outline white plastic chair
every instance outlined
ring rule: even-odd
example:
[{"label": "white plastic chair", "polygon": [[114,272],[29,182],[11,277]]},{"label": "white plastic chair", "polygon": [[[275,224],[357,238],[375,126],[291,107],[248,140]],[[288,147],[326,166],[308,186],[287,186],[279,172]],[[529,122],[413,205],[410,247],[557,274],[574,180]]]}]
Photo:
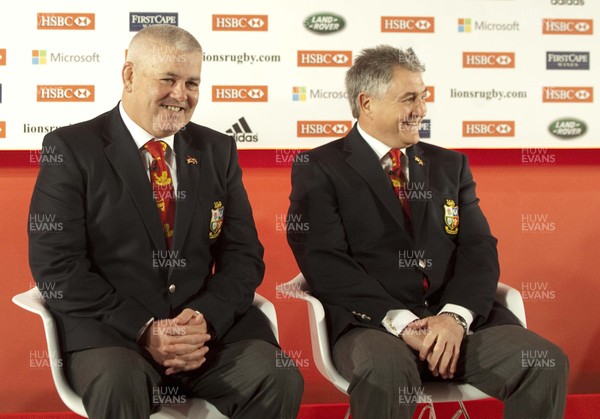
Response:
[{"label": "white plastic chair", "polygon": [[[46,307],[42,296],[38,288],[34,287],[28,291],[15,295],[12,300],[17,306],[41,316],[44,328],[48,349],[49,360],[53,380],[59,395],[64,404],[72,411],[83,417],[88,417],[80,396],[75,393],[68,384],[63,371],[55,321]],[[177,406],[163,406],[159,412],[151,415],[151,419],[184,419],[188,418],[211,419],[228,419],[218,411],[215,406],[205,400],[191,397],[185,405]],[[267,317],[271,328],[277,340],[279,340],[276,312],[273,304],[259,294],[255,294],[253,304],[261,310]]]},{"label": "white plastic chair", "polygon": [[[333,363],[330,350],[324,309],[320,301],[311,295],[310,289],[303,275],[300,273],[292,280],[277,287],[277,291],[292,297],[304,300],[308,303],[308,311],[313,358],[320,373],[334,385],[337,389],[346,394],[350,383],[338,373]],[[424,394],[431,396],[431,402],[421,410],[420,418],[429,409],[429,419],[436,419],[433,403],[438,402],[459,402],[459,409],[452,418],[456,419],[463,415],[466,419],[470,419],[463,401],[477,400],[492,397],[468,384],[464,384],[437,382],[423,382]],[[496,294],[496,300],[508,308],[519,320],[523,327],[527,327],[523,301],[520,293],[515,289],[505,284],[499,283]],[[350,409],[348,409],[345,419],[350,416]]]}]

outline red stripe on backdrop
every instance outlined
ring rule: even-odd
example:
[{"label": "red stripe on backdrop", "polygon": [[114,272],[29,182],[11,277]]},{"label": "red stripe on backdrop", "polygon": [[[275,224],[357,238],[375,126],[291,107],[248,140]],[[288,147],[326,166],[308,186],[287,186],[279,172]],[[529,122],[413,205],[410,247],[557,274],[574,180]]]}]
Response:
[{"label": "red stripe on backdrop", "polygon": [[[595,165],[600,164],[600,149],[552,149],[532,148],[530,149],[456,149],[468,155],[471,165],[542,165],[546,166],[567,165]],[[240,163],[242,167],[289,167],[294,157],[300,150],[286,150],[261,149],[257,150],[239,150]],[[37,166],[39,159],[39,150],[7,150],[0,152],[0,167],[32,167]]]},{"label": "red stripe on backdrop", "polygon": [[[595,418],[600,408],[600,395],[594,394],[580,394],[578,395],[569,395],[567,399],[567,406],[564,419],[572,419]],[[303,404],[298,415],[298,419],[342,419],[348,408],[348,404]],[[482,400],[465,402],[466,408],[471,416],[489,419],[501,419],[503,410],[502,403],[493,399]],[[80,419],[80,415],[70,412],[39,412],[35,413],[0,413],[0,419]],[[456,412],[458,405],[454,402],[435,404],[436,414],[441,417],[449,417]],[[419,405],[415,418],[420,411],[424,405]]]}]

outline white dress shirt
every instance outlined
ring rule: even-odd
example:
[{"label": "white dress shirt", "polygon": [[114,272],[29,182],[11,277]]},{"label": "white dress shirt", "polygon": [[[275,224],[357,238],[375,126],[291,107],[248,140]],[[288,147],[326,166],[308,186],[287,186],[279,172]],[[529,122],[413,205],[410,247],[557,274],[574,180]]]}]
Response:
[{"label": "white dress shirt", "polygon": [[[129,116],[124,109],[122,104],[120,101],[119,106],[120,114],[126,126],[134,140],[139,150],[141,158],[149,180],[150,180],[150,166],[153,159],[149,151],[144,148],[144,145],[149,141],[155,138],[144,129],[135,123]],[[165,162],[170,171],[174,192],[176,193],[178,184],[177,180],[176,161],[174,149],[174,135],[172,135],[158,140],[163,141],[168,145],[165,155]]]},{"label": "white dress shirt", "polygon": [[[150,168],[153,158],[148,150],[143,146],[149,141],[155,138],[131,119],[124,109],[120,101],[119,106],[120,115],[138,148],[149,182],[151,182],[150,173]],[[177,181],[176,162],[174,148],[174,135],[159,139],[168,145],[165,155],[165,162],[170,171],[173,187],[173,191],[177,192]],[[138,332],[136,338],[137,342],[154,320],[153,316],[147,322]]]}]

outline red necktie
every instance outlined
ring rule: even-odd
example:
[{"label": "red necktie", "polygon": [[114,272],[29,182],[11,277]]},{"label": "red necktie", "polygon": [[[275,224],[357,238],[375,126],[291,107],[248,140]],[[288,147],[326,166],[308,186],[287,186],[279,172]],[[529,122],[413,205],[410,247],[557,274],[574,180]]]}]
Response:
[{"label": "red necktie", "polygon": [[401,203],[402,209],[410,232],[412,232],[412,218],[409,200],[407,198],[406,190],[407,180],[405,175],[402,170],[401,157],[402,154],[400,149],[391,149],[389,153],[392,161],[392,167],[389,174],[391,179],[394,190]]},{"label": "red necktie", "polygon": [[[403,213],[410,233],[412,234],[412,217],[410,205],[406,191],[407,179],[402,169],[401,159],[402,154],[400,149],[391,149],[389,153],[392,163],[392,167],[389,174],[396,194],[401,202]],[[426,292],[429,287],[429,283],[425,274],[422,281],[423,290]]]},{"label": "red necktie", "polygon": [[166,241],[167,249],[171,250],[172,246],[173,232],[175,216],[175,200],[173,183],[169,169],[165,161],[165,152],[168,146],[164,141],[156,141],[152,140],[147,142],[144,146],[149,152],[153,159],[150,165],[150,175],[153,191],[153,196],[158,208],[164,236]]}]

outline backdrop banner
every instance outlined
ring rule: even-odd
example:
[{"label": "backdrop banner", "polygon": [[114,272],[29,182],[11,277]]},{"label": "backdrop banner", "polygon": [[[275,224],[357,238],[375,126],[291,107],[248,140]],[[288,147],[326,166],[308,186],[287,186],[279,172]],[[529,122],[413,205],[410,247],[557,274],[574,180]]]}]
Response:
[{"label": "backdrop banner", "polygon": [[592,62],[600,45],[594,17],[600,16],[600,3],[590,0],[372,0],[368,2],[353,0],[300,1],[268,0],[253,2],[242,0],[193,2],[181,0],[167,2],[132,0],[110,2],[55,0],[51,2],[20,1],[5,7],[0,33],[0,150],[39,150],[43,136],[54,129],[91,118],[114,107],[121,95],[121,69],[131,37],[144,26],[160,23],[179,25],[194,34],[204,47],[204,57],[200,100],[193,121],[234,136],[240,149],[269,149],[288,150],[309,149],[345,135],[353,123],[344,87],[344,75],[358,53],[365,48],[385,44],[414,49],[427,68],[423,78],[429,89],[427,116],[421,127],[422,140],[450,148],[521,149],[600,148],[600,137],[596,123],[600,109],[593,95],[599,79],[598,64]]}]

